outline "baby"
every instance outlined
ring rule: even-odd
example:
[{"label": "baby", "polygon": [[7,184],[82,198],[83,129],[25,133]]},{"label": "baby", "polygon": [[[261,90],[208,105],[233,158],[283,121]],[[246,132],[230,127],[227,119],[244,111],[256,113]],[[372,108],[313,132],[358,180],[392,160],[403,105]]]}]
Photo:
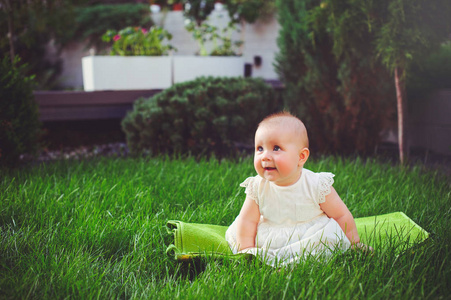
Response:
[{"label": "baby", "polygon": [[265,262],[271,265],[292,263],[307,255],[327,254],[336,249],[345,250],[352,246],[361,246],[355,222],[352,215],[332,186],[334,174],[330,173],[315,173],[303,167],[309,156],[309,144],[306,127],[299,119],[287,112],[267,116],[259,125],[255,135],[255,145],[254,166],[258,176],[247,178],[240,186],[245,187],[246,198],[239,214],[225,234],[233,253],[250,253],[264,258]]}]

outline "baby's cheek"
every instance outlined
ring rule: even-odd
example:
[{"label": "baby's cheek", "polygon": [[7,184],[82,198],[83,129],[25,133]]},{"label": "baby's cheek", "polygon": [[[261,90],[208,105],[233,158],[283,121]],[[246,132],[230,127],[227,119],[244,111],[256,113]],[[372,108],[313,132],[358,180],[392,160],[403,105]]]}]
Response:
[{"label": "baby's cheek", "polygon": [[258,174],[259,173],[260,175],[261,169],[261,164],[259,159],[258,158],[254,158],[254,167]]},{"label": "baby's cheek", "polygon": [[280,174],[286,174],[290,173],[291,166],[290,165],[287,161],[283,160],[279,160],[277,164],[277,168]]},{"label": "baby's cheek", "polygon": [[290,176],[295,172],[297,168],[297,164],[296,161],[289,160],[285,160],[281,162],[278,167],[279,173],[282,176]]}]

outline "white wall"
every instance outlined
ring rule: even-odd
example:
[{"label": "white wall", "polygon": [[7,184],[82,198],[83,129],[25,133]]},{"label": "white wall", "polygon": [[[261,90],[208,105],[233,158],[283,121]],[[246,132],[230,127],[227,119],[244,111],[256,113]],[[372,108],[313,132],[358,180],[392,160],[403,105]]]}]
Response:
[{"label": "white wall", "polygon": [[[258,21],[253,24],[246,24],[241,32],[235,32],[232,36],[232,40],[240,40],[242,35],[244,38],[244,44],[242,48],[245,63],[254,64],[254,56],[259,56],[263,59],[260,67],[253,65],[252,70],[252,77],[259,77],[270,80],[278,78],[273,66],[274,58],[278,49],[276,41],[280,27],[275,17],[262,21]],[[174,56],[181,55],[195,55],[199,49],[197,42],[192,38],[191,33],[187,32],[185,28],[185,20],[181,11],[171,11],[167,12],[152,13],[151,17],[154,21],[156,25],[162,26],[172,34],[173,38],[170,43],[179,50],[173,53]],[[71,44],[62,52],[60,57],[63,61],[63,71],[60,77],[60,85],[67,88],[83,89],[83,83],[81,58],[90,54],[83,44]],[[229,19],[227,11],[223,10],[221,11],[214,11],[210,16],[209,21],[213,25],[222,28],[227,24]]]},{"label": "white wall", "polygon": [[[274,17],[264,21],[260,20],[253,24],[245,24],[244,28],[237,27],[242,32],[235,32],[232,36],[233,41],[238,41],[243,35],[244,43],[242,53],[246,63],[254,64],[254,56],[259,56],[263,59],[261,67],[253,66],[252,73],[253,77],[261,77],[265,79],[279,79],[274,69],[273,64],[275,53],[279,50],[276,41],[280,27],[274,15]],[[185,20],[181,11],[172,11],[167,13],[162,12],[152,14],[152,18],[156,24],[163,27],[174,36],[170,43],[179,50],[173,55],[195,55],[199,50],[197,42],[192,38],[191,33],[187,32],[185,28]],[[223,10],[221,11],[213,11],[209,18],[209,23],[223,29],[229,21],[228,12]]]}]

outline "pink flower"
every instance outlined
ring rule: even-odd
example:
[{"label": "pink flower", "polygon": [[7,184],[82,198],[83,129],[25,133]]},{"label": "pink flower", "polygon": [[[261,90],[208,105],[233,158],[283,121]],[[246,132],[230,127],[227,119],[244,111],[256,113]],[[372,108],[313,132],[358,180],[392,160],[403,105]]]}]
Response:
[{"label": "pink flower", "polygon": [[146,29],[142,28],[141,30],[143,34],[146,34],[148,31]]},{"label": "pink flower", "polygon": [[120,35],[116,35],[113,37],[113,41],[117,41],[122,37]]}]

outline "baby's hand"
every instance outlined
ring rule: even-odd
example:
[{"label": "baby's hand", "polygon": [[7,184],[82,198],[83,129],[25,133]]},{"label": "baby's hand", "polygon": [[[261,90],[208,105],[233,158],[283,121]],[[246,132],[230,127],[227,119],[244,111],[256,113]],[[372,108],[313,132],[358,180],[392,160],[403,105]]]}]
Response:
[{"label": "baby's hand", "polygon": [[237,252],[239,254],[246,254],[250,253],[252,254],[251,248],[252,249],[254,248],[250,247],[247,247],[249,248],[242,249]]},{"label": "baby's hand", "polygon": [[355,243],[350,247],[354,250],[359,249],[363,251],[367,251],[374,252],[374,249],[372,247],[359,242],[360,243]]}]

